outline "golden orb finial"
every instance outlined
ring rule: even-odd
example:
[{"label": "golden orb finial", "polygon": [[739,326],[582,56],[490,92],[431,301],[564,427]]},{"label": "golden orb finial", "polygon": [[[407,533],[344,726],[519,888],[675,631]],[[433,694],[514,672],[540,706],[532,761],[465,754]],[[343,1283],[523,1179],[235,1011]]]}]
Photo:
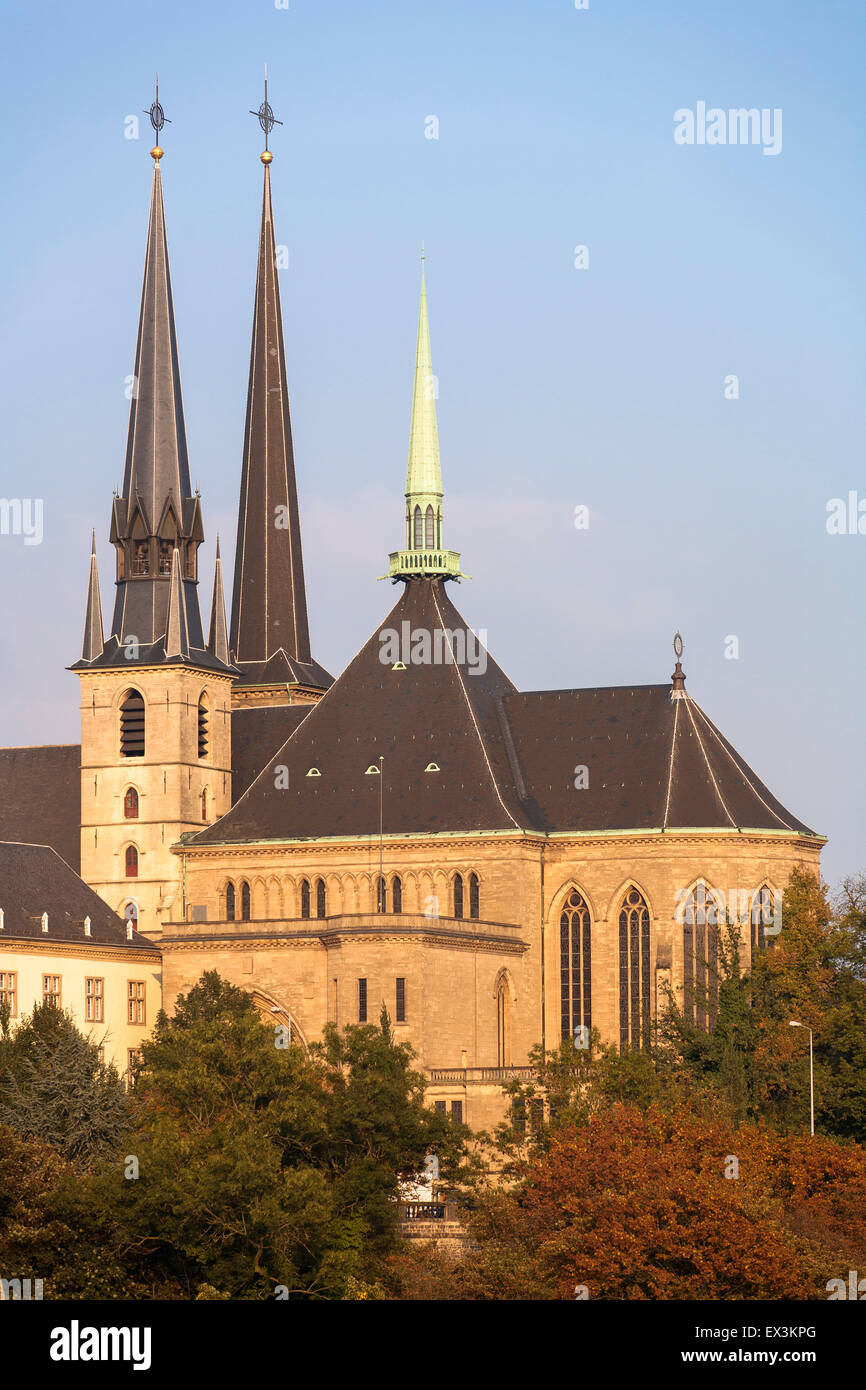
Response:
[{"label": "golden orb finial", "polygon": [[269,150],[265,150],[260,156],[261,162],[267,166],[273,161],[273,154]]},{"label": "golden orb finial", "polygon": [[164,152],[162,148],[158,145],[155,145],[150,152],[152,158],[158,163],[163,156]]}]

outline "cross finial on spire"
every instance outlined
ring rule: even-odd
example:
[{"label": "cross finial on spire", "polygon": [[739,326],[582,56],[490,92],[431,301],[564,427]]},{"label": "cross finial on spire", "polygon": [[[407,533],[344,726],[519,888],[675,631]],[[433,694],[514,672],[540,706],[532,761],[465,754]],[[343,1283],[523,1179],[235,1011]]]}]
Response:
[{"label": "cross finial on spire", "polygon": [[163,157],[163,151],[159,144],[159,138],[160,132],[166,122],[171,123],[165,115],[164,110],[159,100],[158,73],[156,73],[155,99],[150,108],[145,110],[145,114],[148,114],[151,124],[155,132],[156,142],[150,153],[157,163]]},{"label": "cross finial on spire", "polygon": [[284,124],[275,118],[273,110],[268,101],[267,67],[265,63],[264,94],[264,100],[256,112],[251,109],[249,113],[257,116],[260,125],[265,135],[265,149],[260,158],[265,165],[272,162],[273,157],[268,147],[268,140],[269,134],[275,124]]},{"label": "cross finial on spire", "polygon": [[676,660],[675,670],[672,674],[672,698],[682,698],[685,693],[685,674],[682,668],[681,659],[683,648],[683,640],[678,630],[674,638],[673,644]]}]

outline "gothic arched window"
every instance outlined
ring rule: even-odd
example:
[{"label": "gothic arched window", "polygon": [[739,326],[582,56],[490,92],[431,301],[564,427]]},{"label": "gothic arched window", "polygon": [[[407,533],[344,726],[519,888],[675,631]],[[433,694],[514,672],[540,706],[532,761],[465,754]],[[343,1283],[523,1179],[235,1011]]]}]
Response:
[{"label": "gothic arched window", "polygon": [[131,689],[124,695],[120,708],[120,751],[122,757],[143,757],[145,750],[145,709],[143,697],[137,690]]},{"label": "gothic arched window", "polygon": [[460,874],[456,874],[453,883],[453,914],[455,918],[463,918],[464,912],[464,906],[463,879]]},{"label": "gothic arched window", "polygon": [[139,859],[137,849],[133,844],[126,847],[125,856],[125,876],[128,878],[138,877]]},{"label": "gothic arched window", "polygon": [[420,507],[416,505],[413,518],[414,522],[414,532],[413,549],[423,549],[423,521]]},{"label": "gothic arched window", "polygon": [[[563,1039],[577,1037],[579,1029],[591,1030],[591,927],[589,909],[583,897],[575,888],[568,895],[560,917],[561,1035]],[[588,1031],[582,1035],[581,1041],[588,1043]]]},{"label": "gothic arched window", "polygon": [[436,542],[437,548],[441,548],[442,543],[441,536],[442,515],[441,507],[437,510],[436,537]]},{"label": "gothic arched window", "polygon": [[649,1045],[650,1015],[650,925],[648,908],[642,894],[632,887],[626,895],[619,916],[620,1049],[645,1047]]},{"label": "gothic arched window", "polygon": [[139,816],[139,795],[137,791],[133,786],[127,789],[124,798],[124,817],[127,819],[137,819]]},{"label": "gothic arched window", "polygon": [[715,1018],[718,993],[718,977],[717,964],[719,909],[715,895],[701,881],[690,891],[685,902],[683,921],[683,969],[684,1011],[686,1019],[705,1029]]},{"label": "gothic arched window", "polygon": [[202,821],[207,821],[207,791],[206,789],[202,791],[201,798],[201,815]]},{"label": "gothic arched window", "polygon": [[325,918],[326,914],[326,889],[324,880],[319,878],[316,883],[316,912],[317,918]]},{"label": "gothic arched window", "polygon": [[245,921],[249,921],[251,916],[251,900],[250,887],[247,881],[241,882],[241,920]]},{"label": "gothic arched window", "polygon": [[310,918],[310,908],[311,904],[310,885],[308,880],[303,879],[301,883],[301,917],[306,919]]},{"label": "gothic arched window", "polygon": [[402,913],[402,885],[401,878],[395,875],[392,880],[391,888],[392,894],[392,912],[396,914]]},{"label": "gothic arched window", "polygon": [[759,950],[765,949],[767,942],[764,929],[774,921],[776,910],[775,892],[766,884],[761,887],[753,900],[750,917],[751,956],[753,960]]},{"label": "gothic arched window", "polygon": [[226,890],[226,917],[228,921],[234,921],[236,912],[235,893],[235,889],[233,883],[228,883]]},{"label": "gothic arched window", "polygon": [[159,545],[159,574],[162,576],[168,576],[172,573],[173,543],[167,540],[160,540]]},{"label": "gothic arched window", "polygon": [[425,518],[425,547],[432,550],[435,546],[435,537],[434,512],[432,506],[428,505],[426,509]]},{"label": "gothic arched window", "polygon": [[136,576],[147,576],[150,572],[150,550],[149,541],[141,541],[135,542],[134,549],[133,572]]},{"label": "gothic arched window", "polygon": [[469,884],[470,918],[474,919],[478,919],[480,902],[479,897],[479,878],[474,872],[470,875]]},{"label": "gothic arched window", "polygon": [[381,876],[377,876],[376,887],[376,909],[377,913],[383,913],[387,911],[387,887],[385,878]]},{"label": "gothic arched window", "polygon": [[497,1022],[497,1064],[500,1068],[510,1065],[510,997],[506,981],[504,977],[499,980],[496,996]]}]

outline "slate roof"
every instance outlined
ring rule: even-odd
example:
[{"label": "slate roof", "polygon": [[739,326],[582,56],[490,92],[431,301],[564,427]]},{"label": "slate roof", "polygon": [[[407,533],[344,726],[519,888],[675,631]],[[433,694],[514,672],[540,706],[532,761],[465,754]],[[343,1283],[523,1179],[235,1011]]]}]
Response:
[{"label": "slate roof", "polygon": [[0,748],[0,840],[11,840],[50,846],[76,873],[80,870],[81,778],[81,745],[43,746]]},{"label": "slate roof", "polygon": [[[229,843],[309,837],[375,835],[379,825],[379,777],[366,771],[383,756],[383,823],[386,834],[508,830],[533,832],[700,828],[738,828],[815,834],[779,804],[691,698],[672,699],[670,685],[520,693],[487,653],[485,667],[441,580],[413,580],[406,584],[396,606],[324,697],[315,705],[231,810],[190,843]],[[464,662],[411,662],[411,634],[420,632],[440,641],[441,654],[467,643]],[[406,670],[382,661],[387,633],[401,634],[407,624]],[[589,787],[575,789],[575,768],[588,767]],[[289,768],[289,788],[277,788],[276,766]],[[433,762],[440,771],[424,771]]]},{"label": "slate roof", "polygon": [[313,708],[312,704],[296,704],[283,706],[239,707],[231,711],[232,777],[232,794],[235,803],[248,788],[260,772]]},{"label": "slate roof", "polygon": [[[15,939],[36,939],[44,942],[57,941],[86,943],[89,939],[98,944],[152,950],[157,960],[160,952],[147,938],[134,931],[130,942],[127,938],[126,924],[83,881],[53,849],[44,845],[0,842],[0,903],[4,916],[4,925],[0,935],[0,942]],[[91,937],[85,937],[84,920],[88,915],[91,920]],[[48,933],[42,932],[42,913],[48,913]]]}]

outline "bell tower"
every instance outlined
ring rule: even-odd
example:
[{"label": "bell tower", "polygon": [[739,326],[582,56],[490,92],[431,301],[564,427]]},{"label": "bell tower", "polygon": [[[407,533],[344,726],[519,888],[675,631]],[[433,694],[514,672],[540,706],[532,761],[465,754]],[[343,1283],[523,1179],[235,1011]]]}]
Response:
[{"label": "bell tower", "polygon": [[[116,551],[116,595],[109,637],[104,637],[94,538],[81,659],[70,668],[80,676],[82,692],[81,876],[115,910],[135,920],[139,931],[158,938],[165,921],[182,915],[181,860],[171,853],[171,844],[224,814],[231,806],[230,688],[238,673],[230,662],[218,545],[209,636],[205,642],[198,600],[198,550],[204,539],[200,501],[190,484],[160,170],[163,151],[157,142],[151,151],[154,169],[123,486],[113,500],[110,537]],[[165,120],[157,90],[149,115],[158,139]]]}]

